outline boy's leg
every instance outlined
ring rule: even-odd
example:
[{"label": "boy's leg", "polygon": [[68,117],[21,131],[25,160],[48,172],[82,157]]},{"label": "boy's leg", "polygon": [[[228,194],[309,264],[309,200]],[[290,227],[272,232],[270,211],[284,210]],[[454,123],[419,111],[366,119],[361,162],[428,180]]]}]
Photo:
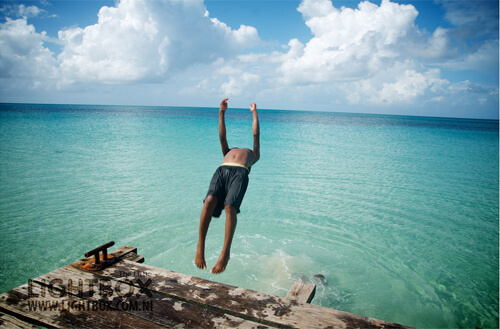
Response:
[{"label": "boy's leg", "polygon": [[224,244],[219,258],[217,262],[213,268],[212,267],[211,273],[217,274],[223,272],[226,267],[230,257],[230,250],[235,230],[237,223],[237,212],[235,207],[231,205],[226,205],[225,208],[226,218],[225,229],[225,233]]},{"label": "boy's leg", "polygon": [[206,237],[211,220],[214,209],[217,203],[217,197],[212,195],[208,195],[205,200],[200,217],[199,233],[199,237],[195,259],[195,265],[201,269],[206,269],[205,254],[205,243]]}]

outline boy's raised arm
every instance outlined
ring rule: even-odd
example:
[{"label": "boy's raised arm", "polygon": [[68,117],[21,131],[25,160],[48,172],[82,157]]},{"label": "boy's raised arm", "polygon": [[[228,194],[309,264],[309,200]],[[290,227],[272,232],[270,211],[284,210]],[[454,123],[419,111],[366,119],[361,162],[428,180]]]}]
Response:
[{"label": "boy's raised arm", "polygon": [[260,158],[260,130],[258,117],[256,104],[255,103],[251,103],[250,108],[251,113],[252,111],[253,119],[252,129],[254,140],[253,152],[255,156],[256,157],[255,162],[259,160]]},{"label": "boy's raised arm", "polygon": [[224,98],[220,104],[219,119],[219,135],[223,156],[224,156],[228,153],[230,149],[229,149],[226,137],[225,116],[225,110],[226,112],[228,106],[227,104],[228,98]]}]

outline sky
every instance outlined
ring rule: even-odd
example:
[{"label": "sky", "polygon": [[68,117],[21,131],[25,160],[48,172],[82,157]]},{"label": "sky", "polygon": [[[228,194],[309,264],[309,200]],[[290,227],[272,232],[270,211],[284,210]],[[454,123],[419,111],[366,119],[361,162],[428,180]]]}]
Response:
[{"label": "sky", "polygon": [[278,109],[471,118],[499,119],[499,0],[437,0],[371,1],[303,0],[124,0],[117,1],[69,0],[0,1],[0,102],[12,103],[85,104],[207,107],[217,107],[223,97],[229,97],[229,107],[246,108],[253,101],[261,109]]}]

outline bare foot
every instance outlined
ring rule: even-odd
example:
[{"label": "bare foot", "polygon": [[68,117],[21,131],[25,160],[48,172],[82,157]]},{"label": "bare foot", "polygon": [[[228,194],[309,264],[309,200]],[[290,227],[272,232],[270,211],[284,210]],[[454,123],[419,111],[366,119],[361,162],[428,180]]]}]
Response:
[{"label": "bare foot", "polygon": [[201,269],[205,269],[207,268],[204,256],[204,251],[199,248],[197,248],[197,249],[194,262],[195,262],[196,266]]},{"label": "bare foot", "polygon": [[225,255],[221,254],[217,262],[210,272],[210,273],[214,274],[218,274],[223,272],[226,268],[228,262],[230,258],[229,255]]}]

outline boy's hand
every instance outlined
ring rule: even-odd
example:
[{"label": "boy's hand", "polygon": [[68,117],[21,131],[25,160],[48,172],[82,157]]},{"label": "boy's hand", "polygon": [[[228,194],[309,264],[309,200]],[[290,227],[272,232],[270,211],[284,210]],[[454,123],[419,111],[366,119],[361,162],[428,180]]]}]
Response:
[{"label": "boy's hand", "polygon": [[221,112],[225,112],[227,110],[228,104],[227,105],[228,98],[224,98],[220,104],[220,110]]},{"label": "boy's hand", "polygon": [[252,102],[250,105],[250,111],[253,112],[257,111],[257,109],[256,104]]}]

